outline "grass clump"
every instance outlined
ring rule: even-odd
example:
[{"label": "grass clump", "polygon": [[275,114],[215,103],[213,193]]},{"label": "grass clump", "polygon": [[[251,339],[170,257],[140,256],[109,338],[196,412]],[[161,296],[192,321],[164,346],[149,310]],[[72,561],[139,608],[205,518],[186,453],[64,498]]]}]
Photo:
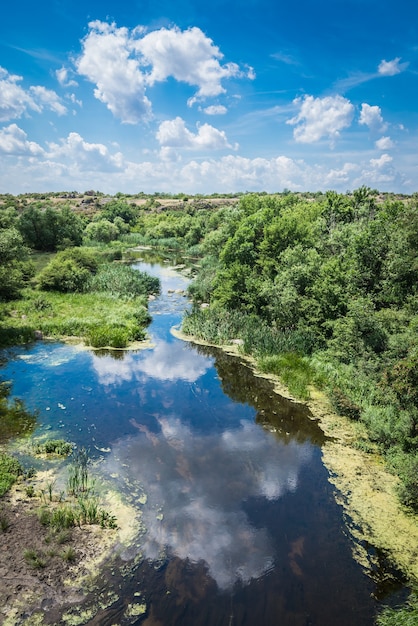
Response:
[{"label": "grass clump", "polygon": [[61,556],[64,561],[69,562],[74,562],[76,558],[76,553],[73,547],[70,546],[65,550],[61,553]]},{"label": "grass clump", "polygon": [[28,565],[35,569],[40,569],[46,567],[46,561],[43,553],[37,551],[33,549],[26,549],[24,552],[24,558]]},{"label": "grass clump", "polygon": [[5,532],[9,529],[10,525],[10,522],[6,514],[2,511],[0,511],[0,530],[1,532]]}]

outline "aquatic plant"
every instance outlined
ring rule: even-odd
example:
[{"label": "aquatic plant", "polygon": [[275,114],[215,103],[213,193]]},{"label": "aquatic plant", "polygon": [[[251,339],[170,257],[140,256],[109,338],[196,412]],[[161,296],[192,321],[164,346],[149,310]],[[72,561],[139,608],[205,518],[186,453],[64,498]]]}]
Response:
[{"label": "aquatic plant", "polygon": [[70,494],[76,496],[76,497],[87,492],[88,488],[88,468],[87,468],[89,460],[88,454],[85,448],[82,448],[74,452],[73,460],[71,466],[69,467],[68,484],[68,489]]},{"label": "aquatic plant", "polygon": [[33,446],[33,450],[34,454],[38,455],[43,454],[48,454],[62,456],[67,456],[71,453],[73,448],[73,444],[62,439],[50,439],[42,443],[35,443]]}]

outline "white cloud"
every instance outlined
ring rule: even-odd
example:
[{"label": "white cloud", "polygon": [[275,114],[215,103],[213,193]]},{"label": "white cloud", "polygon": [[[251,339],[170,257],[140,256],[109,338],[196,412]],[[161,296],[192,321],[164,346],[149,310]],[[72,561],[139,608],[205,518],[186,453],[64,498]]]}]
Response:
[{"label": "white cloud", "polygon": [[0,67],[0,121],[6,121],[19,118],[29,109],[40,112],[41,108],[37,105],[32,96],[28,93],[17,83],[22,80],[22,76],[13,75],[9,74],[5,69]]},{"label": "white cloud", "polygon": [[55,161],[63,161],[68,166],[70,165],[77,170],[90,171],[113,172],[120,171],[123,166],[123,159],[121,153],[111,154],[106,146],[102,144],[92,143],[86,142],[77,132],[71,132],[68,137],[59,144],[53,143],[48,144],[49,149],[48,158]]},{"label": "white cloud", "polygon": [[378,67],[378,73],[383,76],[393,76],[402,72],[408,67],[409,63],[405,62],[400,64],[400,57],[396,57],[396,58],[390,61],[382,60]]},{"label": "white cloud", "polygon": [[219,95],[227,90],[221,84],[223,79],[235,77],[253,77],[251,69],[245,74],[236,63],[227,63],[223,65],[219,61],[224,57],[218,48],[198,27],[194,27],[182,32],[177,28],[167,29],[163,28],[146,35],[137,44],[137,48],[143,55],[147,63],[152,67],[147,79],[150,85],[158,81],[163,81],[172,76],[177,80],[199,88],[195,96],[188,101],[190,105],[198,100]]},{"label": "white cloud", "polygon": [[11,155],[28,156],[36,156],[43,155],[44,151],[38,144],[27,140],[27,134],[19,127],[15,124],[8,125],[10,126],[5,127],[0,130],[0,153]]},{"label": "white cloud", "polygon": [[145,34],[141,27],[133,30],[102,22],[96,21],[89,24],[90,30],[82,43],[83,51],[76,62],[77,72],[96,84],[95,96],[106,105],[113,114],[126,123],[136,123],[151,116],[151,104],[146,94],[146,89],[171,77],[176,80],[198,88],[197,92],[189,101],[189,105],[199,100],[225,93],[222,81],[229,78],[243,77],[254,78],[251,67],[244,72],[234,63],[221,64],[222,54],[219,49],[200,29],[195,27],[182,31],[175,27],[168,29],[164,28]]},{"label": "white cloud", "polygon": [[33,86],[29,88],[32,95],[33,94],[38,103],[42,106],[44,105],[59,116],[67,114],[67,109],[62,103],[61,105],[60,99],[57,94],[53,91],[46,88],[42,86]]},{"label": "white cloud", "polygon": [[175,119],[162,122],[156,135],[157,139],[162,147],[177,148],[193,150],[202,149],[216,150],[226,148],[231,148],[225,133],[206,123],[198,127],[198,131],[195,135],[186,128],[184,120],[177,116]]},{"label": "white cloud", "polygon": [[61,104],[60,100],[57,94],[53,91],[41,86],[31,86],[28,91],[18,84],[22,80],[21,76],[9,74],[4,68],[0,67],[0,121],[7,121],[20,118],[29,111],[34,111],[41,114],[45,107],[60,115],[66,114],[67,110],[65,106]]},{"label": "white cloud", "polygon": [[83,41],[83,52],[76,62],[77,69],[80,75],[86,76],[90,81],[96,84],[94,92],[95,97],[105,104],[112,113],[123,122],[133,124],[150,117],[151,111],[151,104],[145,94],[146,86],[145,76],[140,68],[140,61],[135,54],[135,39],[129,32],[128,28],[117,28],[115,24],[108,24],[98,21],[89,23],[90,31]]},{"label": "white cloud", "polygon": [[159,431],[151,433],[145,424],[130,422],[139,429],[139,436],[122,439],[115,444],[103,467],[105,474],[116,476],[119,484],[139,484],[147,497],[141,508],[141,519],[143,523],[140,547],[145,557],[155,561],[164,550],[183,560],[189,559],[193,563],[205,562],[210,575],[221,590],[230,589],[239,581],[245,584],[260,577],[271,568],[274,562],[274,545],[266,528],[251,526],[242,503],[249,498],[263,498],[273,501],[297,490],[301,470],[311,460],[312,450],[310,444],[280,443],[256,425],[243,419],[239,427],[221,437],[193,432],[174,414],[168,414],[166,410],[164,417],[157,417],[160,427]]},{"label": "white cloud", "polygon": [[333,141],[338,137],[341,130],[351,125],[354,112],[354,107],[350,101],[339,95],[320,98],[315,98],[312,96],[305,96],[304,99],[298,98],[294,100],[294,104],[300,107],[299,113],[285,123],[297,126],[296,127],[293,134],[296,141],[302,143],[312,143],[318,141],[324,137],[328,137]]},{"label": "white cloud", "polygon": [[61,69],[56,70],[55,74],[60,85],[64,87],[77,86],[78,86],[78,83],[73,79],[69,77],[72,75],[72,70],[69,69],[64,67],[59,68]]},{"label": "white cloud", "polygon": [[354,180],[355,187],[358,187],[362,185],[379,186],[383,184],[392,185],[400,177],[393,166],[393,158],[385,152],[378,158],[370,159],[369,163],[362,169],[362,172],[360,177]]},{"label": "white cloud", "polygon": [[380,139],[375,142],[375,146],[380,150],[384,151],[390,149],[394,146],[394,143],[389,136],[382,136]]},{"label": "white cloud", "polygon": [[383,118],[381,114],[381,110],[379,106],[372,106],[364,102],[361,106],[360,118],[359,119],[359,124],[363,125],[367,125],[371,130],[378,131],[382,131],[387,128],[387,124],[385,124]]},{"label": "white cloud", "polygon": [[221,105],[212,105],[203,109],[203,112],[208,115],[223,115],[227,113],[227,109],[225,106]]}]

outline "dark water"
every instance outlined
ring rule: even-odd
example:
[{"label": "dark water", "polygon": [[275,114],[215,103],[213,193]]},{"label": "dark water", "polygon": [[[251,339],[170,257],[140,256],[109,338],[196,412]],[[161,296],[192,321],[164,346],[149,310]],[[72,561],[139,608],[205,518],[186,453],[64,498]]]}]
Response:
[{"label": "dark water", "polygon": [[[121,551],[116,569],[104,573],[100,598],[105,597],[110,586],[120,598],[85,622],[94,625],[128,624],[206,626],[354,626],[372,625],[377,608],[376,596],[383,597],[388,589],[366,576],[352,557],[352,544],[321,458],[322,431],[304,407],[274,395],[270,382],[254,376],[242,362],[215,349],[199,347],[176,339],[169,330],[179,324],[187,301],[177,290],[185,289],[188,280],[163,266],[139,263],[135,266],[160,276],[163,295],[149,306],[154,319],[149,329],[154,347],[143,351],[103,354],[58,343],[39,343],[30,348],[13,349],[0,372],[1,378],[13,380],[13,394],[25,400],[27,408],[39,410],[39,427],[35,434],[63,437],[89,449],[94,461],[94,471],[117,488],[142,516],[143,529],[130,547]],[[126,611],[129,604],[144,602],[148,612],[140,617]],[[375,578],[387,576],[384,563]]]}]

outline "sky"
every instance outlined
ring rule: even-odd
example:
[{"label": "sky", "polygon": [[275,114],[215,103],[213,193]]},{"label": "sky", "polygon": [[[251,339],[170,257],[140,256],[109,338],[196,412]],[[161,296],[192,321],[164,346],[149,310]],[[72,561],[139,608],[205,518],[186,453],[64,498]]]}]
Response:
[{"label": "sky", "polygon": [[109,194],[164,193],[207,194],[211,193],[352,190],[364,185],[382,191],[409,194],[418,191],[418,4],[412,0],[292,0],[210,0],[112,0],[15,0],[2,5],[0,24],[0,193],[17,193],[94,190]]}]

